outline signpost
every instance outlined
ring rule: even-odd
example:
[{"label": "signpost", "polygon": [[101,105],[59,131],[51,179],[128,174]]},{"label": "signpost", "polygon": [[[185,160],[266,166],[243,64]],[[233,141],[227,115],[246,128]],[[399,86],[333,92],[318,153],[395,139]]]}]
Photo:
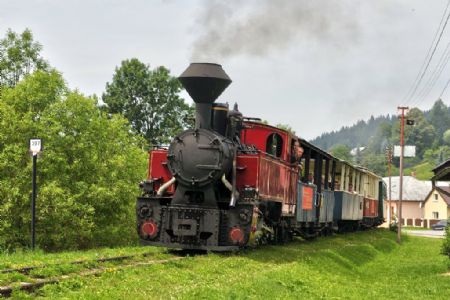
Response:
[{"label": "signpost", "polygon": [[37,193],[36,180],[37,157],[38,153],[40,153],[42,149],[42,143],[41,139],[37,138],[32,138],[34,139],[30,139],[30,151],[32,155],[33,160],[32,183],[32,200],[31,215],[32,213],[31,220],[31,242],[32,248],[34,251],[35,247],[35,217],[36,197]]},{"label": "signpost", "polygon": [[[404,157],[415,157],[416,155],[416,146],[412,145],[404,145]],[[401,146],[396,146],[398,145],[394,146],[394,156],[396,157],[400,157],[401,155]]]}]

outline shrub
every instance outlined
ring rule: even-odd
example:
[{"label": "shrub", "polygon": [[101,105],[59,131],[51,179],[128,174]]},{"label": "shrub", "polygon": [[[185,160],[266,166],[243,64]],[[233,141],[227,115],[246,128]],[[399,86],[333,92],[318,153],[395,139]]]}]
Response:
[{"label": "shrub", "polygon": [[30,240],[31,156],[27,153],[29,137],[42,137],[44,150],[38,160],[36,218],[37,246],[46,250],[53,250],[123,245],[136,241],[134,207],[138,192],[137,183],[145,176],[146,154],[143,150],[144,139],[132,132],[127,120],[118,115],[110,115],[100,110],[95,100],[68,90],[60,74],[53,71],[49,73],[38,71],[22,80],[15,87],[4,90],[0,97],[0,249],[10,249],[29,246]]},{"label": "shrub", "polygon": [[450,259],[450,217],[447,222],[446,233],[446,237],[445,237],[442,249],[444,255],[447,255]]}]

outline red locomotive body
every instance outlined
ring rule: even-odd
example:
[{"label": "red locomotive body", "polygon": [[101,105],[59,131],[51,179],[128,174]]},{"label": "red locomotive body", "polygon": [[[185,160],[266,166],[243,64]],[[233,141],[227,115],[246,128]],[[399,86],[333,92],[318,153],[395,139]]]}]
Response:
[{"label": "red locomotive body", "polygon": [[[167,149],[157,149],[155,150],[149,151],[149,160],[147,180],[152,180],[154,183],[154,190],[156,191],[160,188],[162,184],[167,182],[173,177],[167,165]],[[173,195],[175,188],[174,184],[171,184],[166,191],[167,195]]]}]

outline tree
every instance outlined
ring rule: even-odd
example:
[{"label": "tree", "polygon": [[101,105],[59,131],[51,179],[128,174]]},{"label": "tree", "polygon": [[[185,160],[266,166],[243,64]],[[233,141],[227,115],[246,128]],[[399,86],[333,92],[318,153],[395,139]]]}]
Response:
[{"label": "tree", "polygon": [[362,156],[363,158],[362,154],[361,147],[357,146],[359,147],[356,147],[356,151],[354,159],[355,164],[359,165],[360,164],[362,163]]},{"label": "tree", "polygon": [[450,129],[449,129],[445,131],[443,135],[443,141],[448,145],[450,145]]},{"label": "tree", "polygon": [[333,146],[330,151],[332,155],[338,158],[346,161],[351,162],[352,158],[350,152],[351,149],[346,145],[342,144],[337,144]]},{"label": "tree", "polygon": [[415,126],[409,126],[405,124],[405,143],[409,145],[416,145],[416,154],[417,158],[421,159],[426,149],[432,145],[436,138],[436,130],[432,125],[428,123],[422,111],[417,108],[412,108],[408,113],[407,117],[412,118],[415,122]]},{"label": "tree", "polygon": [[25,75],[30,74],[36,70],[48,70],[49,67],[47,62],[42,58],[40,54],[42,47],[39,43],[34,41],[31,30],[26,29],[20,34],[14,32],[9,28],[5,37],[0,40],[0,90],[2,86],[7,86],[11,87],[16,85]]},{"label": "tree", "polygon": [[103,102],[107,103],[107,110],[112,113],[120,113],[128,119],[135,130],[143,135],[150,144],[159,144],[166,143],[179,131],[188,126],[188,118],[192,113],[192,109],[180,98],[179,93],[182,87],[179,81],[175,78],[171,76],[169,70],[163,67],[159,67],[153,70],[147,65],[146,65],[134,57],[133,59],[122,61],[121,66],[116,69],[111,83],[107,83],[105,92],[102,97]]},{"label": "tree", "polygon": [[428,162],[433,166],[434,166],[441,163],[449,157],[450,157],[450,146],[448,146],[444,145],[435,149],[429,149],[425,151],[424,156],[424,160]]},{"label": "tree", "polygon": [[[406,118],[414,120],[415,124],[413,126],[405,124],[404,139],[405,145],[416,145],[416,160],[422,159],[425,151],[431,147],[436,139],[436,132],[434,128],[426,119],[423,112],[417,108],[412,108],[407,114]],[[392,128],[392,140],[394,145],[399,145],[400,141],[400,122],[398,121]]]},{"label": "tree", "polygon": [[363,166],[376,173],[377,174],[382,175],[387,173],[387,163],[385,155],[381,154],[368,153],[363,157],[362,164]]},{"label": "tree", "polygon": [[279,128],[288,132],[292,134],[292,135],[296,135],[296,133],[290,125],[284,124],[277,124],[275,127]]},{"label": "tree", "polygon": [[447,107],[440,98],[434,104],[429,114],[429,120],[431,124],[432,125],[433,125],[436,131],[437,137],[438,140],[441,141],[443,134],[446,130],[450,128],[450,114]]},{"label": "tree", "polygon": [[43,139],[44,151],[38,161],[37,238],[37,245],[43,249],[52,250],[123,245],[136,240],[134,207],[136,194],[138,195],[137,183],[145,176],[146,154],[143,150],[144,141],[142,137],[132,134],[128,121],[119,115],[109,115],[98,108],[95,101],[67,88],[61,75],[54,71],[50,72],[37,71],[18,83],[15,87],[4,89],[0,101],[0,249],[23,247],[29,244],[31,159],[27,151],[29,137],[39,137]]},{"label": "tree", "polygon": [[370,138],[369,141],[366,151],[366,152],[370,152],[376,154],[380,154],[384,153],[387,146],[390,142],[391,138],[392,124],[390,123],[385,122],[378,125],[378,128],[375,135]]}]

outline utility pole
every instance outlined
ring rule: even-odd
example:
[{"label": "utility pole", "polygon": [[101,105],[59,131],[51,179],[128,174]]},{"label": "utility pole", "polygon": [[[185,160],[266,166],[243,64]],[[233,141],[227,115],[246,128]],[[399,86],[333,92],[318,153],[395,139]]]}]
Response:
[{"label": "utility pole", "polygon": [[393,154],[392,151],[392,146],[389,146],[386,148],[386,152],[388,164],[388,175],[389,181],[388,206],[387,213],[388,211],[388,226],[390,226],[391,222],[391,213],[392,215],[391,207],[391,198],[392,200],[391,193],[391,170],[391,166]]},{"label": "utility pole", "polygon": [[403,169],[404,147],[404,134],[405,112],[410,108],[402,106],[397,107],[401,112],[400,136],[400,161],[399,180],[400,178],[399,187],[399,199],[398,204],[399,202],[398,217],[397,240],[398,243],[401,243],[401,237],[402,215],[402,210],[403,176]]}]

